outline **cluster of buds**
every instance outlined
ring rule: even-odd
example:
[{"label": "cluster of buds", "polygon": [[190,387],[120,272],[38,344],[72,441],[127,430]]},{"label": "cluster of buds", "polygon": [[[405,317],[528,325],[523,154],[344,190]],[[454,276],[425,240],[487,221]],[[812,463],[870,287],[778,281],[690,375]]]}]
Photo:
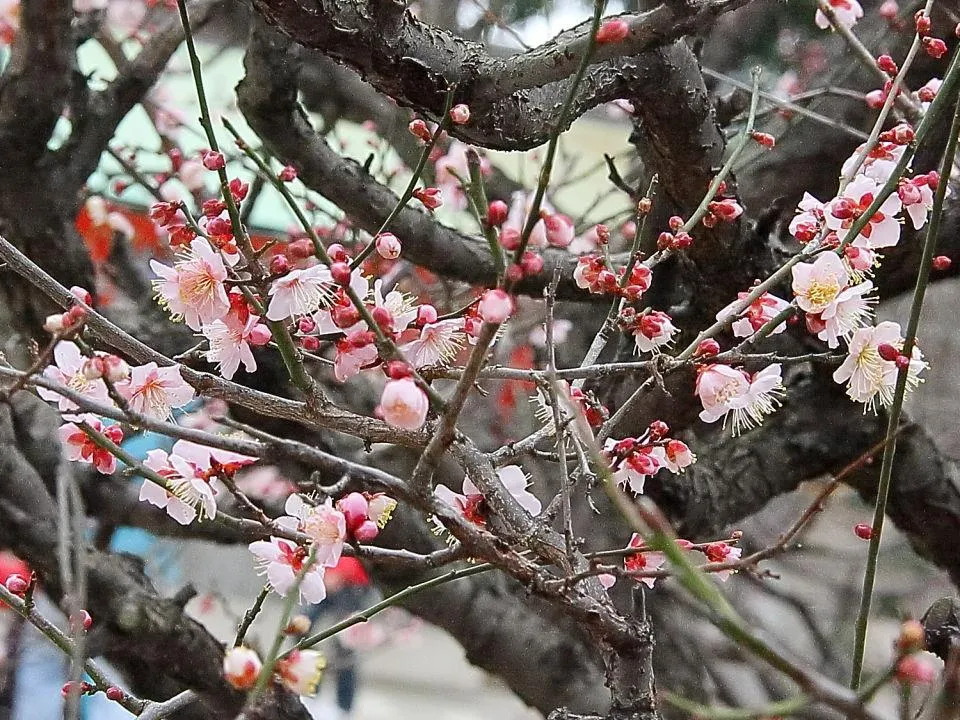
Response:
[{"label": "cluster of buds", "polygon": [[662,421],[656,419],[640,437],[623,439],[619,441],[608,439],[604,452],[618,484],[628,487],[636,494],[642,494],[646,478],[655,474],[664,467],[675,473],[682,472],[697,459],[685,442],[668,437],[669,427]]},{"label": "cluster of buds", "polygon": [[[866,94],[865,101],[868,107],[872,109],[880,109],[885,103],[889,95],[893,88],[893,80],[887,80],[884,84],[883,88],[874,90]],[[902,92],[902,88],[898,87],[896,92],[897,97]]]},{"label": "cluster of buds", "polygon": [[732,198],[725,198],[720,200],[712,201],[708,204],[707,211],[702,220],[704,226],[710,228],[714,227],[720,222],[733,223],[743,214],[743,207]]},{"label": "cluster of buds", "polygon": [[382,493],[367,493],[351,492],[338,500],[336,504],[337,509],[345,516],[348,536],[359,542],[370,542],[376,538],[381,530],[385,527],[397,505],[397,501]]},{"label": "cluster of buds", "polygon": [[621,269],[616,273],[609,269],[603,256],[595,254],[580,257],[574,273],[575,282],[580,287],[596,294],[609,294],[620,295],[630,302],[636,301],[650,286],[652,279],[652,271],[646,266],[637,262],[632,269],[628,278],[621,289],[621,281],[624,276],[625,269]]},{"label": "cluster of buds", "polygon": [[[72,328],[79,327],[86,320],[87,310],[83,305],[73,305],[66,312],[52,314],[46,318],[43,326],[46,331],[52,333],[61,333]],[[92,296],[86,289],[79,286],[72,286],[69,291],[82,303],[88,306],[92,305]]]},{"label": "cluster of buds", "polygon": [[515,283],[520,281],[527,277],[539,275],[543,271],[544,263],[543,258],[538,254],[528,250],[523,253],[519,263],[513,263],[508,266],[505,273],[507,281],[511,283]]},{"label": "cluster of buds", "polygon": [[122,358],[108,353],[96,352],[94,356],[85,360],[81,371],[85,379],[92,380],[103,378],[113,383],[122,382],[130,378],[130,367]]},{"label": "cluster of buds", "polygon": [[889,343],[883,343],[877,346],[877,352],[883,360],[894,363],[898,369],[910,368],[911,358],[905,354],[899,348]]}]

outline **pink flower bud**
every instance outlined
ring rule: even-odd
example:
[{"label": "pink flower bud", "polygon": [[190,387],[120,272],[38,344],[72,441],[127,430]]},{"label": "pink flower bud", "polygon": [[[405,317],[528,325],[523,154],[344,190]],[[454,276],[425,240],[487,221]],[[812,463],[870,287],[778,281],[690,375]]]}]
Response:
[{"label": "pink flower bud", "polygon": [[886,94],[880,89],[868,92],[865,96],[865,101],[869,109],[878,109],[882,108],[885,102]]},{"label": "pink flower bud", "polygon": [[379,533],[379,529],[375,521],[369,520],[365,520],[357,527],[353,534],[355,539],[360,542],[370,542],[376,538]]},{"label": "pink flower bud", "polygon": [[312,242],[308,239],[303,238],[287,244],[285,252],[288,258],[295,261],[305,259],[314,255],[314,248]]},{"label": "pink flower bud", "polygon": [[221,199],[208,199],[202,203],[202,214],[208,218],[213,218],[218,216],[226,209],[226,205]]},{"label": "pink flower bud", "polygon": [[923,654],[917,655],[916,654],[905,657],[899,661],[896,670],[896,677],[901,683],[908,684],[932,684],[936,678],[936,670],[933,664],[927,660]]},{"label": "pink flower bud", "polygon": [[413,376],[412,375],[412,370],[408,364],[399,360],[386,362],[383,367],[385,373],[391,380],[397,380]]},{"label": "pink flower bud", "polygon": [[857,523],[854,528],[854,532],[858,538],[865,540],[870,540],[873,534],[873,530],[871,525],[864,523]]},{"label": "pink flower bud", "polygon": [[896,0],[886,0],[881,5],[878,11],[880,16],[889,22],[895,21],[899,12],[899,7]]},{"label": "pink flower bud", "polygon": [[673,241],[672,246],[675,249],[680,250],[688,248],[692,245],[693,241],[692,236],[685,232],[682,231],[677,233]]},{"label": "pink flower bud", "polygon": [[946,44],[942,39],[929,37],[924,37],[922,42],[923,42],[924,49],[929,56],[935,59],[940,59],[947,53],[948,49]]},{"label": "pink flower bud", "polygon": [[551,246],[562,248],[568,247],[575,237],[575,230],[573,222],[569,217],[559,214],[552,214],[543,217],[543,219],[547,241]]},{"label": "pink flower bud", "polygon": [[296,168],[290,165],[286,165],[278,174],[278,179],[282,182],[290,182],[297,178],[298,174]]},{"label": "pink flower bud", "polygon": [[238,690],[245,691],[253,688],[262,668],[261,660],[255,651],[242,645],[227,650],[224,657],[223,666],[224,679],[233,687]]},{"label": "pink flower bud", "polygon": [[378,235],[376,239],[376,249],[379,255],[385,259],[393,260],[399,257],[401,253],[402,247],[400,240],[392,233],[386,232]]},{"label": "pink flower bud", "polygon": [[499,244],[506,250],[511,252],[515,251],[520,247],[521,233],[517,230],[513,228],[502,228],[499,235]]},{"label": "pink flower bud", "polygon": [[300,347],[307,352],[315,352],[319,349],[320,343],[319,339],[316,336],[308,335],[299,338]]},{"label": "pink flower bud", "polygon": [[342,262],[335,262],[330,267],[331,278],[338,284],[345,287],[349,285],[351,276],[351,270],[349,264]]},{"label": "pink flower bud", "polygon": [[438,316],[437,310],[434,306],[427,304],[419,305],[417,313],[416,324],[421,327],[427,324],[431,324],[437,322]]},{"label": "pink flower bud", "polygon": [[430,142],[432,135],[425,121],[421,119],[415,119],[409,123],[408,128],[409,132],[424,142]]},{"label": "pink flower bud", "polygon": [[898,186],[897,193],[898,195],[904,205],[913,205],[922,202],[922,195],[919,187],[909,182],[903,182]]},{"label": "pink flower bud", "polygon": [[388,381],[381,396],[380,405],[380,411],[384,420],[391,426],[407,430],[416,430],[424,425],[429,407],[429,401],[425,392],[412,380],[408,378]]},{"label": "pink flower bud", "polygon": [[21,597],[25,594],[29,587],[29,581],[21,575],[13,573],[8,576],[5,582],[5,586],[8,591],[13,594]]},{"label": "pink flower bud", "polygon": [[304,316],[299,319],[297,324],[299,332],[305,334],[312,333],[316,327],[315,321],[310,316]]},{"label": "pink flower bud", "polygon": [[542,272],[544,265],[543,257],[535,253],[526,251],[521,258],[521,267],[524,275],[537,275]]},{"label": "pink flower bud", "polygon": [[925,14],[922,9],[915,14],[915,23],[916,31],[919,35],[924,36],[929,34],[931,27],[931,21],[929,16]]},{"label": "pink flower bud", "polygon": [[393,315],[387,307],[383,306],[375,306],[371,311],[371,316],[378,326],[386,332],[392,332],[393,329],[394,319]]},{"label": "pink flower bud", "polygon": [[619,42],[625,39],[629,33],[629,25],[625,20],[618,18],[606,21],[600,27],[596,35],[596,42],[599,44],[605,44]]},{"label": "pink flower bud", "polygon": [[668,222],[668,225],[672,232],[677,232],[684,224],[684,219],[678,216],[671,216]]},{"label": "pink flower bud", "polygon": [[120,687],[116,686],[109,686],[105,692],[107,699],[116,702],[122,702],[125,697],[125,693]]},{"label": "pink flower bud", "polygon": [[506,203],[501,200],[494,200],[489,203],[487,211],[487,222],[490,227],[498,227],[506,221],[509,213],[509,209]]},{"label": "pink flower bud", "polygon": [[269,327],[262,323],[259,323],[252,328],[248,336],[248,342],[255,346],[263,346],[270,342],[272,336]]},{"label": "pink flower bud", "polygon": [[694,353],[694,357],[707,357],[717,355],[720,351],[720,347],[718,342],[711,337],[700,342]]},{"label": "pink flower bud", "polygon": [[343,245],[339,243],[334,243],[327,247],[327,254],[333,262],[349,262],[349,257]]},{"label": "pink flower bud", "polygon": [[285,255],[274,255],[270,261],[269,268],[272,275],[282,275],[287,273],[290,269],[290,263],[288,259]]},{"label": "pink flower bud", "polygon": [[898,66],[890,55],[883,54],[877,58],[877,66],[884,72],[891,76],[895,76],[899,71]]},{"label": "pink flower bud", "polygon": [[884,343],[877,346],[877,352],[882,359],[886,361],[896,361],[900,354],[900,351],[892,345],[888,343]]},{"label": "pink flower bud", "polygon": [[66,327],[73,327],[85,321],[87,315],[87,311],[83,306],[75,305],[70,308],[63,316],[63,322]]},{"label": "pink flower bud", "polygon": [[368,501],[361,493],[355,492],[351,492],[338,500],[336,504],[337,509],[344,514],[348,529],[352,532],[368,519]]},{"label": "pink flower bud", "polygon": [[201,152],[201,162],[206,169],[212,171],[217,171],[225,168],[225,159],[221,152],[205,150]]},{"label": "pink flower bud", "polygon": [[246,197],[249,191],[249,184],[241,181],[237,178],[235,178],[229,182],[229,188],[234,201],[238,203],[242,202]]},{"label": "pink flower bud", "polygon": [[82,628],[84,631],[89,630],[93,623],[92,618],[86,609],[81,609],[78,613],[70,618],[70,626],[76,629]]},{"label": "pink flower bud", "polygon": [[753,140],[763,147],[771,149],[775,146],[776,141],[773,135],[766,133],[754,131],[750,134]]},{"label": "pink flower bud", "polygon": [[449,113],[451,120],[454,124],[461,125],[468,123],[470,119],[470,109],[468,105],[464,104],[457,104],[451,108]]},{"label": "pink flower bud", "polygon": [[518,264],[512,264],[505,269],[505,277],[508,283],[515,283],[521,281],[525,275],[523,266]]},{"label": "pink flower bud", "polygon": [[668,435],[669,431],[669,426],[664,422],[660,420],[655,420],[649,425],[650,439],[653,441],[657,441],[662,439]]},{"label": "pink flower bud", "polygon": [[950,257],[944,255],[940,255],[933,258],[931,263],[932,267],[935,271],[944,271],[950,268],[952,264],[952,261]]},{"label": "pink flower bud", "polygon": [[493,289],[487,291],[483,296],[479,304],[478,309],[480,315],[485,322],[492,324],[500,324],[504,322],[509,318],[513,311],[513,301],[509,294],[500,289]]},{"label": "pink flower bud", "polygon": [[71,294],[81,302],[87,305],[92,305],[92,297],[90,292],[84,288],[79,286],[72,286],[70,289]]},{"label": "pink flower bud", "polygon": [[426,188],[419,188],[413,191],[413,196],[429,209],[433,210],[441,206],[443,203],[440,189],[436,187],[430,187]]},{"label": "pink flower bud", "polygon": [[895,362],[896,367],[901,370],[909,368],[911,360],[907,355],[901,354],[896,357]]}]

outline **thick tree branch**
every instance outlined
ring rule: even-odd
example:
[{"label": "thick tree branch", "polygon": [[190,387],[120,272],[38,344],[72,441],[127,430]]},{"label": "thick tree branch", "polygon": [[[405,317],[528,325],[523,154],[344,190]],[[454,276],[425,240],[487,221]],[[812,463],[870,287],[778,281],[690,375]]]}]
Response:
[{"label": "thick tree branch", "polygon": [[[587,23],[565,32],[538,48],[507,58],[491,57],[482,46],[421,22],[406,11],[403,4],[355,0],[325,0],[312,7],[294,0],[254,0],[254,8],[266,19],[303,46],[314,49],[357,70],[377,90],[418,111],[436,117],[441,113],[449,86],[457,86],[456,101],[470,104],[475,119],[455,131],[456,136],[472,144],[499,149],[524,150],[546,141],[558,116],[560,103],[587,41]],[[631,26],[627,39],[598,48],[570,120],[596,105],[619,96],[611,92],[619,74],[630,71],[624,58],[635,57],[709,25],[718,15],[742,5],[745,0],[705,0],[691,4],[665,3],[643,14],[622,16]]]}]

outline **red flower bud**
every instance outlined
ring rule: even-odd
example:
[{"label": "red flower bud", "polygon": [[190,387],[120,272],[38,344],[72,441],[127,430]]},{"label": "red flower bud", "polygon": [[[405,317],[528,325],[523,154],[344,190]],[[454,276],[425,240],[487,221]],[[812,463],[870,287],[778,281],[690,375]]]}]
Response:
[{"label": "red flower bud", "polygon": [[678,216],[673,216],[668,220],[668,225],[673,233],[677,232],[684,224],[684,219]]},{"label": "red flower bud", "polygon": [[468,105],[464,104],[457,104],[451,108],[449,113],[452,123],[459,125],[463,125],[469,122],[470,116],[470,109]]},{"label": "red flower bud", "polygon": [[718,342],[711,337],[700,342],[694,353],[694,357],[708,357],[716,355],[720,352],[720,347]]},{"label": "red flower bud", "polygon": [[940,59],[947,53],[948,49],[946,44],[942,39],[929,37],[924,37],[922,43],[927,54],[934,59]]},{"label": "red flower bud", "polygon": [[314,248],[312,242],[307,239],[301,239],[288,243],[286,250],[286,254],[288,258],[295,261],[305,259],[314,255]]},{"label": "red flower bud", "polygon": [[120,687],[114,686],[110,686],[105,692],[106,697],[110,700],[115,702],[119,702],[123,701],[125,697],[125,693]]},{"label": "red flower bud", "polygon": [[286,165],[280,172],[278,175],[278,179],[282,182],[290,182],[297,178],[298,174],[296,168],[290,165]]},{"label": "red flower bud", "polygon": [[897,64],[895,62],[890,55],[884,55],[877,57],[877,66],[884,72],[891,76],[895,76],[899,71]]},{"label": "red flower bud", "polygon": [[351,276],[351,269],[348,263],[342,262],[335,262],[330,267],[330,271],[333,281],[345,287],[349,285]]},{"label": "red flower bud", "polygon": [[287,273],[290,268],[290,263],[288,259],[285,255],[274,255],[270,261],[269,268],[271,273],[275,275],[281,275]]},{"label": "red flower bud", "polygon": [[394,360],[384,364],[383,368],[386,375],[393,380],[398,380],[412,376],[412,370],[408,364],[402,361]]},{"label": "red flower bud", "polygon": [[952,264],[951,258],[947,256],[941,255],[933,258],[931,263],[932,267],[935,271],[944,271],[950,268]]},{"label": "red flower bud", "polygon": [[320,340],[315,336],[307,335],[299,338],[300,347],[307,352],[314,352],[318,350],[320,345]]},{"label": "red flower bud", "polygon": [[755,131],[751,133],[751,138],[761,146],[769,149],[775,146],[776,141],[773,135],[766,133]]},{"label": "red flower bud", "polygon": [[506,203],[501,200],[495,200],[489,203],[487,211],[487,222],[490,227],[498,227],[504,223],[508,217],[509,209]]},{"label": "red flower bud", "polygon": [[18,574],[10,574],[5,581],[5,586],[8,591],[17,596],[23,596],[29,587],[29,580]]},{"label": "red flower bud", "polygon": [[416,137],[424,142],[429,142],[432,136],[427,124],[421,119],[415,119],[409,123],[408,130]]},{"label": "red flower bud", "polygon": [[596,43],[603,44],[619,42],[627,37],[629,33],[629,25],[625,20],[619,18],[605,21],[600,27],[596,35]]},{"label": "red flower bud", "polygon": [[205,168],[212,171],[217,171],[225,168],[225,159],[222,153],[215,151],[205,150],[201,152],[201,161]]},{"label": "red flower bud", "polygon": [[900,354],[900,351],[892,345],[888,343],[882,343],[877,348],[878,353],[883,360],[888,361],[896,361]]},{"label": "red flower bud", "polygon": [[926,35],[930,32],[931,26],[931,21],[928,15],[926,15],[922,9],[915,14],[915,25],[917,33],[922,36]]},{"label": "red flower bud", "polygon": [[854,532],[860,539],[867,540],[871,539],[873,532],[872,526],[864,523],[855,524]]}]

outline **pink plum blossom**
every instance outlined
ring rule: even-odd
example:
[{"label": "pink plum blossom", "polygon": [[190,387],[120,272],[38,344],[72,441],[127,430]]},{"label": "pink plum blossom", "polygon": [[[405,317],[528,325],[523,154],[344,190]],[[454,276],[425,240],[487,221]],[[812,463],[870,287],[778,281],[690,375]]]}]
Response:
[{"label": "pink plum blossom", "polygon": [[165,510],[170,517],[183,525],[188,525],[199,516],[200,520],[215,517],[217,510],[215,493],[204,473],[194,464],[175,452],[168,454],[165,450],[156,449],[148,452],[143,464],[166,480],[166,488],[146,478],[141,488],[139,498]]},{"label": "pink plum blossom", "polygon": [[[91,464],[101,473],[109,475],[116,470],[116,457],[108,450],[102,448],[82,429],[73,422],[63,424],[58,430],[58,434],[68,460]],[[100,419],[93,415],[86,414],[73,418],[77,422],[84,421],[93,429],[105,435],[109,440],[118,445],[122,441],[123,433],[119,425],[104,426]]]},{"label": "pink plum blossom", "polygon": [[[745,338],[750,337],[790,306],[788,302],[769,293],[764,293],[752,302],[748,307],[741,311],[737,319],[732,324],[732,330],[735,337]],[[730,318],[735,305],[749,297],[749,292],[742,292],[738,294],[738,299],[717,313],[716,320],[722,321]],[[778,334],[784,332],[786,328],[786,321],[777,325],[769,334]]]},{"label": "pink plum blossom", "polygon": [[[624,557],[624,567],[628,572],[636,573],[659,570],[665,563],[667,558],[663,552],[650,550],[636,553]],[[640,548],[645,547],[646,543],[640,534],[634,533],[626,548]],[[658,577],[636,577],[637,580],[652,589]]]},{"label": "pink plum blossom", "polygon": [[421,328],[419,337],[399,346],[400,350],[413,367],[418,369],[435,365],[442,365],[449,364],[455,357],[465,340],[462,319],[451,319],[426,324]]},{"label": "pink plum blossom", "polygon": [[[442,483],[435,488],[436,496],[470,521],[482,525],[486,523],[486,509],[483,495],[471,480],[467,476],[463,482],[462,493],[456,493]],[[498,477],[506,490],[524,510],[534,517],[540,514],[542,507],[540,500],[526,489],[530,482],[520,466],[508,465],[496,470]]]},{"label": "pink plum blossom", "polygon": [[130,407],[134,412],[165,421],[171,416],[173,409],[182,407],[192,401],[195,395],[192,387],[183,380],[178,364],[161,368],[152,362],[145,365],[133,367],[128,382],[118,386],[118,390],[128,401]]},{"label": "pink plum blossom", "polygon": [[257,367],[250,345],[258,343],[260,330],[258,330],[260,318],[251,314],[244,324],[230,316],[226,321],[219,319],[203,326],[202,333],[208,340],[209,348],[204,354],[208,362],[216,363],[222,376],[227,379],[232,379],[242,362],[247,373],[253,373]]},{"label": "pink plum blossom", "polygon": [[[60,341],[54,348],[54,364],[46,367],[43,373],[44,377],[57,382],[86,397],[101,402],[109,402],[109,396],[104,381],[99,378],[89,378],[84,371],[86,360],[75,343],[68,341]],[[57,392],[38,386],[36,391],[45,400],[58,403],[59,410],[66,411],[77,409],[77,405]]]},{"label": "pink plum blossom", "polygon": [[152,259],[149,264],[159,279],[153,281],[159,299],[170,311],[174,319],[182,318],[191,329],[199,331],[203,325],[222,318],[229,312],[230,306],[224,282],[227,277],[227,271],[219,252],[213,249],[205,238],[196,238],[190,242],[190,249],[181,253],[172,268]]},{"label": "pink plum blossom", "polygon": [[[838,23],[843,26],[849,28],[853,27],[859,19],[863,17],[863,9],[857,0],[828,0],[828,3],[834,12]],[[815,22],[818,27],[822,29],[826,29],[831,27],[830,19],[819,8],[815,15]]]},{"label": "pink plum blossom", "polygon": [[316,553],[316,562],[323,566],[333,567],[339,562],[346,537],[346,520],[343,512],[333,506],[332,499],[328,498],[322,505],[309,505],[299,494],[292,494],[285,503],[286,516],[279,518],[276,522],[302,532],[309,536],[313,542],[312,546]]},{"label": "pink plum blossom", "polygon": [[492,324],[500,324],[504,322],[511,316],[514,306],[513,300],[508,293],[498,288],[486,291],[480,301],[478,308],[479,313],[484,322]]},{"label": "pink plum blossom", "polygon": [[275,321],[284,320],[293,316],[308,315],[329,304],[334,300],[336,288],[328,268],[320,264],[304,269],[294,269],[274,281],[269,290],[270,300],[266,315],[269,320]]},{"label": "pink plum blossom", "polygon": [[679,331],[668,314],[660,311],[652,311],[639,318],[633,331],[636,348],[640,352],[659,352],[661,347],[668,345],[672,342],[673,336]]}]

